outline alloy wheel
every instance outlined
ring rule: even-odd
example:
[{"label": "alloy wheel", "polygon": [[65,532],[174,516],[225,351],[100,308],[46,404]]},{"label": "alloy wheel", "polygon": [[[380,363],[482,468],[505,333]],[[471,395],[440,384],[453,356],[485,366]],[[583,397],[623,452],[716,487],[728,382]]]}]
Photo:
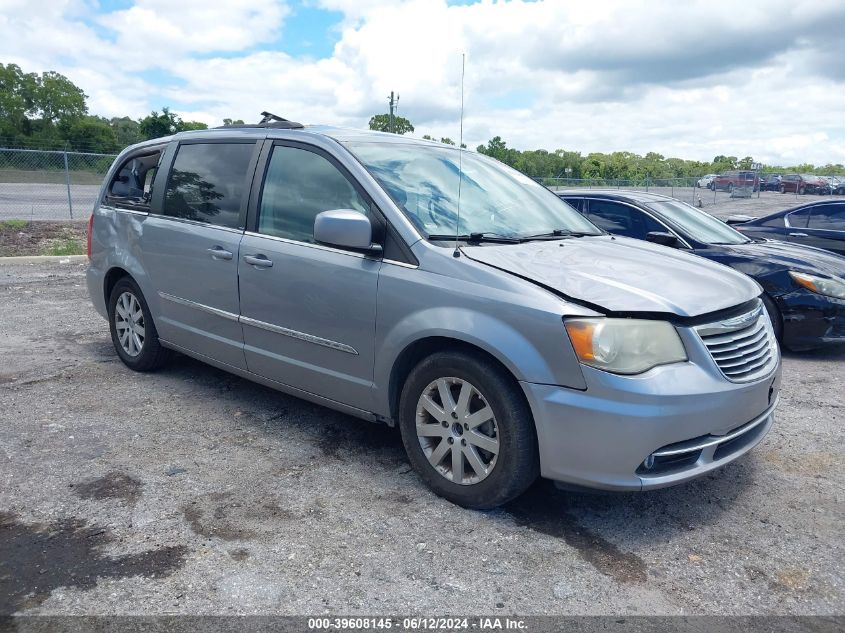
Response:
[{"label": "alloy wheel", "polygon": [[500,446],[498,425],[493,411],[484,395],[473,385],[467,381],[456,377],[444,377],[431,382],[423,391],[416,406],[416,432],[421,447],[430,464],[440,475],[456,484],[465,485],[475,484],[487,478],[496,466]]},{"label": "alloy wheel", "polygon": [[139,356],[143,348],[145,337],[145,327],[143,310],[136,296],[130,292],[126,291],[119,296],[116,303],[114,312],[115,326],[119,343],[124,351],[131,357]]}]

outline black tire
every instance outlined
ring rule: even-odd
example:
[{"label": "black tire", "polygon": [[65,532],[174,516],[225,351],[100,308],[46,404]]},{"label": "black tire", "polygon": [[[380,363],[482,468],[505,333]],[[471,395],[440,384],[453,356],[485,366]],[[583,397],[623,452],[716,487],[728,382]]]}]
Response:
[{"label": "black tire", "polygon": [[732,193],[734,188],[734,187],[733,183],[729,183],[727,190],[728,193]]},{"label": "black tire", "polygon": [[772,298],[767,294],[763,294],[762,298],[765,308],[768,313],[771,320],[776,338],[781,345],[783,340],[783,320],[779,309]]},{"label": "black tire", "polygon": [[[468,352],[440,352],[423,359],[411,372],[402,388],[399,409],[399,425],[403,442],[411,464],[423,481],[439,495],[460,506],[480,510],[489,510],[506,503],[523,493],[539,477],[539,460],[536,433],[531,412],[515,380],[501,368],[481,355]],[[475,483],[461,484],[453,482],[432,466],[423,449],[416,430],[417,404],[429,385],[441,378],[456,378],[472,384],[483,396],[494,415],[499,449],[494,467],[486,477]]]},{"label": "black tire", "polygon": [[[172,352],[160,344],[154,322],[142,292],[136,282],[130,277],[126,276],[120,279],[113,288],[109,297],[108,308],[109,323],[112,342],[119,357],[126,366],[133,370],[141,372],[151,371],[159,368],[168,362],[172,356]],[[143,340],[139,352],[135,355],[130,354],[123,346],[118,335],[116,319],[117,305],[118,301],[125,293],[129,293],[136,298],[143,315],[140,322],[144,330]]]},{"label": "black tire", "polygon": [[805,189],[804,187],[800,187],[798,190],[798,194],[801,195],[805,195]]},{"label": "black tire", "polygon": [[786,189],[784,185],[781,185],[780,188],[780,192],[781,194],[785,194],[786,193]]}]

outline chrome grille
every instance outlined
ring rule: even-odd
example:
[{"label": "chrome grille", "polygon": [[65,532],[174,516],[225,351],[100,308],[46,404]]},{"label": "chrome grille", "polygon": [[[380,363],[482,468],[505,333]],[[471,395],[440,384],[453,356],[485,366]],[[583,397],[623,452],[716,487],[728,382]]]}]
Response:
[{"label": "chrome grille", "polygon": [[777,366],[778,356],[777,344],[769,317],[762,304],[758,302],[757,307],[750,311],[737,317],[694,327],[718,367],[729,380],[736,382],[747,382],[769,374]]}]

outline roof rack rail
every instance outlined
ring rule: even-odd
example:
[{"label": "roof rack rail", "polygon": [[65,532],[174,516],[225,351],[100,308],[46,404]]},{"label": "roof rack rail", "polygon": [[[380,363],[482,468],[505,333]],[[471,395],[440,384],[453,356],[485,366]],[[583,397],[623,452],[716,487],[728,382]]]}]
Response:
[{"label": "roof rack rail", "polygon": [[267,111],[261,112],[262,118],[258,124],[242,124],[223,126],[218,126],[217,129],[224,128],[266,128],[289,129],[301,129],[305,126],[298,122],[291,121]]}]

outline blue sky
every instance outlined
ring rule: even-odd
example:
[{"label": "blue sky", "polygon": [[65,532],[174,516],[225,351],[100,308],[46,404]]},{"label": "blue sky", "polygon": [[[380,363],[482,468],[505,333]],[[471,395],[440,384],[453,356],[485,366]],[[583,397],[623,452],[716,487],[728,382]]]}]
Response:
[{"label": "blue sky", "polygon": [[0,59],[31,71],[55,70],[66,75],[86,92],[92,114],[139,117],[167,105],[186,119],[217,125],[226,117],[254,120],[265,108],[301,122],[365,127],[370,116],[387,111],[387,96],[392,89],[401,95],[399,114],[412,120],[418,135],[458,137],[460,101],[460,59],[466,53],[465,140],[471,148],[497,135],[519,149],[658,152],[664,155],[709,160],[718,154],[755,157],[770,163],[845,162],[845,72],[844,3],[840,0],[758,0],[746,2],[743,12],[755,19],[737,20],[733,0],[684,3],[667,0],[535,0],[139,0],[39,0],[37,12],[29,0],[5,0],[0,20]]}]

